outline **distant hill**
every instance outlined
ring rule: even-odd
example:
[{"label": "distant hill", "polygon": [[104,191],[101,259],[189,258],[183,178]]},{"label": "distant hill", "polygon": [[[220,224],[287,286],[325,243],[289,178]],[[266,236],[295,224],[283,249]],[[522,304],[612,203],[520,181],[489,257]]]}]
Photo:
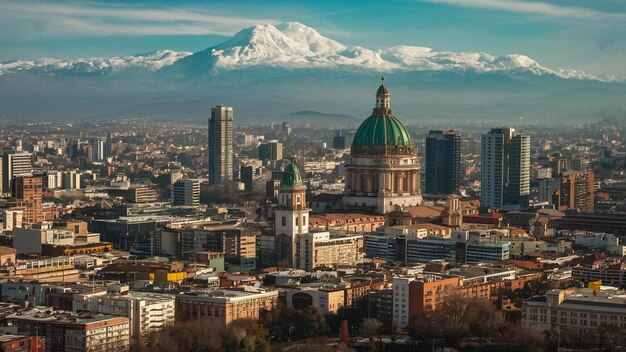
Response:
[{"label": "distant hill", "polygon": [[289,121],[293,123],[302,124],[318,124],[318,123],[330,126],[345,126],[350,127],[359,124],[362,120],[346,114],[332,113],[325,113],[317,111],[307,110],[292,112],[289,116]]}]

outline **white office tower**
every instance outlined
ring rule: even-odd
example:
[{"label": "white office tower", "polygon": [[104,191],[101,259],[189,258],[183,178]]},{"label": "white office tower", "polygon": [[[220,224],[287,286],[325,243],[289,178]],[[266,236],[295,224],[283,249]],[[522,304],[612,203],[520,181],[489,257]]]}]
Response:
[{"label": "white office tower", "polygon": [[17,176],[32,175],[32,165],[31,161],[32,155],[27,152],[17,152],[12,150],[10,151],[5,151],[2,157],[2,193],[9,194],[11,193],[11,187],[12,179]]},{"label": "white office tower", "polygon": [[97,139],[92,143],[91,148],[91,162],[101,162],[105,160],[106,158],[106,150],[105,152],[106,141],[104,140]]},{"label": "white office tower", "polygon": [[502,209],[520,209],[528,206],[530,190],[530,136],[525,134],[517,134],[513,128],[498,128],[482,135],[481,146],[481,206],[485,208]]}]

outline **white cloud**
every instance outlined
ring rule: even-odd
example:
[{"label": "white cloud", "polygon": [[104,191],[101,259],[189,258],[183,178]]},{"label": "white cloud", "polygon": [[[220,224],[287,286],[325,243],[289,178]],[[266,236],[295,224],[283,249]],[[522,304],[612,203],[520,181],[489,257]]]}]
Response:
[{"label": "white cloud", "polygon": [[[79,3],[62,3],[35,1],[1,0],[0,8],[0,39],[10,39],[12,35],[27,36],[53,36],[57,35],[78,36],[95,36],[118,35],[132,36],[155,35],[231,35],[242,28],[261,23],[276,23],[281,21],[264,18],[252,18],[233,15],[223,11],[192,7],[168,7],[148,8],[143,6],[87,2]],[[29,27],[11,28],[15,23],[31,23]],[[15,33],[26,28],[30,28],[30,33]]]},{"label": "white cloud", "polygon": [[614,19],[618,20],[622,20],[626,19],[626,13],[620,12],[614,13],[604,12],[588,8],[563,6],[542,2],[538,2],[519,0],[420,0],[422,1],[445,4],[464,7],[479,8],[494,9],[517,13],[522,13],[533,14],[551,17],[559,17],[585,19],[600,20]]}]

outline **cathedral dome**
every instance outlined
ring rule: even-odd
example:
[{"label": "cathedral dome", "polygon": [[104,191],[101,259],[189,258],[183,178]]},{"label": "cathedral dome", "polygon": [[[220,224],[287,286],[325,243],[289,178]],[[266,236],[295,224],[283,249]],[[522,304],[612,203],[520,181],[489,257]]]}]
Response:
[{"label": "cathedral dome", "polygon": [[289,163],[291,164],[286,165],[284,172],[283,177],[281,184],[282,187],[291,187],[298,186],[302,185],[302,177],[300,171],[294,163]]},{"label": "cathedral dome", "polygon": [[400,120],[393,116],[390,105],[390,95],[388,90],[384,83],[384,78],[380,77],[382,82],[377,91],[376,98],[376,105],[371,116],[366,119],[359,127],[354,137],[352,144],[354,146],[405,146],[412,145],[412,141],[407,130]]},{"label": "cathedral dome", "polygon": [[405,126],[393,115],[377,115],[373,114],[361,124],[356,133],[353,140],[352,145],[357,146],[405,146],[413,144],[411,138]]}]

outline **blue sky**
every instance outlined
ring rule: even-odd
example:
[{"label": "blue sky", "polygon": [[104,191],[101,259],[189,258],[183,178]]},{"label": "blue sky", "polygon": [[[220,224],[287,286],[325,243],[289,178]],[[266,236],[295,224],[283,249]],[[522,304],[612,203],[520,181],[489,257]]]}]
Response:
[{"label": "blue sky", "polygon": [[376,48],[398,45],[428,46],[441,51],[481,51],[496,55],[515,53],[528,55],[545,66],[580,69],[597,74],[610,74],[626,77],[626,0],[470,0],[342,1],[338,0],[296,1],[127,1],[123,2],[95,1],[0,0],[0,60],[29,59],[41,57],[68,58],[75,57],[128,55],[163,49],[197,51],[219,43],[240,29],[259,23],[274,23],[297,21],[315,28],[322,34],[345,44]]}]

